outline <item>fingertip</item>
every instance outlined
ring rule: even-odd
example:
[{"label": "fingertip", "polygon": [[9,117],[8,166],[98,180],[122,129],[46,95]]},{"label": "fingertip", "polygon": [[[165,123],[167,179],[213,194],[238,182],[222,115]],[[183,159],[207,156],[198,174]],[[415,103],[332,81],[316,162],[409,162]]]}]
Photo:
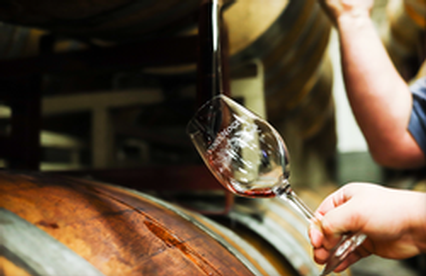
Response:
[{"label": "fingertip", "polygon": [[321,245],[323,239],[323,235],[321,231],[314,225],[311,225],[309,228],[309,235],[311,243],[314,248],[318,248],[322,246]]},{"label": "fingertip", "polygon": [[330,255],[330,252],[327,250],[323,248],[318,248],[313,250],[313,258],[316,263],[321,265],[325,264],[328,259]]}]

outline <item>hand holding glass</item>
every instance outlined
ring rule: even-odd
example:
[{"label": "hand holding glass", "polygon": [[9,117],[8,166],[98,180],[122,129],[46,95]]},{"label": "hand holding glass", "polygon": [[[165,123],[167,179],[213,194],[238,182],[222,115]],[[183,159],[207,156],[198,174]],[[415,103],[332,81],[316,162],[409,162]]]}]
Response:
[{"label": "hand holding glass", "polygon": [[[188,124],[187,130],[190,137],[197,150],[210,170],[225,188],[238,195],[248,197],[277,197],[288,202],[310,222],[314,223],[320,227],[320,222],[313,213],[294,193],[289,182],[289,154],[282,138],[278,132],[267,122],[228,97],[220,94],[202,106]],[[353,250],[365,240],[366,236],[359,233],[343,237],[330,256],[322,273],[323,276],[331,273]]]}]

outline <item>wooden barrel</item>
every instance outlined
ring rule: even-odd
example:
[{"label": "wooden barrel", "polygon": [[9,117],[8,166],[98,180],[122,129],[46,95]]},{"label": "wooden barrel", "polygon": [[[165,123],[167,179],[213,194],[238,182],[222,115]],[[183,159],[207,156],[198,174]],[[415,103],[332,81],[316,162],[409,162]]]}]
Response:
[{"label": "wooden barrel", "polygon": [[[312,138],[321,131],[323,125],[330,120],[334,120],[334,106],[332,96],[332,68],[326,51],[328,44],[331,27],[330,23],[318,4],[316,0],[266,0],[264,1],[238,1],[224,11],[224,19],[228,28],[229,38],[229,50],[231,66],[235,68],[244,63],[254,59],[260,59],[263,63],[265,78],[265,96],[267,107],[268,119],[272,121],[280,121],[290,116],[299,129],[299,138],[303,140]],[[167,73],[186,72],[192,67],[181,67],[179,71],[175,68],[157,69],[149,72],[160,72]],[[196,33],[193,29],[191,33]]]},{"label": "wooden barrel", "polygon": [[235,66],[251,59],[258,59],[262,61],[264,72],[264,90],[267,114],[267,118],[279,131],[287,142],[292,159],[292,173],[294,184],[299,185],[319,186],[330,180],[332,176],[329,165],[336,153],[337,139],[335,124],[335,109],[332,91],[333,81],[332,67],[327,52],[330,36],[331,24],[316,0],[300,0],[280,1],[269,0],[265,1],[239,1],[224,12],[224,16],[229,30],[230,43],[231,65]]},{"label": "wooden barrel", "polygon": [[[328,112],[334,108],[331,103],[331,85],[332,79],[330,75],[331,68],[323,64],[328,62],[325,53],[329,41],[330,23],[315,0],[281,1],[254,1],[250,3],[236,3],[225,12],[224,17],[229,27],[231,60],[232,65],[249,59],[258,58],[263,61],[265,76],[265,95],[269,120],[280,120],[291,115],[300,126],[300,139],[307,139],[313,136],[320,130],[322,121],[334,116],[334,112]],[[307,107],[315,104],[317,113]]]},{"label": "wooden barrel", "polygon": [[207,218],[143,193],[117,186],[91,181],[44,174],[13,173],[2,171],[0,175],[0,222],[2,233],[1,240],[2,255],[0,259],[4,275],[105,275],[318,275],[320,270],[315,266],[309,253],[311,251],[306,239],[306,226],[298,222],[299,219],[280,203],[272,201],[267,210],[263,209],[263,219],[237,210],[228,216],[257,235],[242,234],[231,227],[227,228]]},{"label": "wooden barrel", "polygon": [[33,275],[212,275],[261,275],[239,252],[231,252],[216,239],[209,236],[209,231],[197,227],[190,218],[172,206],[143,194],[121,188],[88,181],[60,178],[53,178],[44,175],[12,174],[1,172],[1,204],[3,236],[2,245],[6,250],[6,261]]},{"label": "wooden barrel", "polygon": [[[249,59],[255,58],[262,60],[264,71],[264,87],[267,116],[268,120],[277,128],[287,142],[292,159],[292,174],[297,185],[322,185],[325,181],[329,181],[332,175],[327,164],[334,158],[336,151],[335,106],[332,92],[333,76],[331,63],[327,53],[330,35],[331,24],[316,0],[280,1],[267,1],[257,2],[254,8],[257,12],[252,12],[248,4],[238,6],[238,2],[224,13],[224,17],[229,28],[231,60],[231,65],[235,65]],[[258,30],[252,22],[261,22]],[[232,39],[239,34],[239,38]],[[314,158],[318,162],[311,162]],[[262,15],[260,19],[255,16]]]},{"label": "wooden barrel", "polygon": [[386,9],[388,25],[389,26],[382,35],[384,43],[397,69],[408,79],[412,77],[419,68],[422,58],[426,58],[426,2],[422,0],[392,0],[388,2]]}]

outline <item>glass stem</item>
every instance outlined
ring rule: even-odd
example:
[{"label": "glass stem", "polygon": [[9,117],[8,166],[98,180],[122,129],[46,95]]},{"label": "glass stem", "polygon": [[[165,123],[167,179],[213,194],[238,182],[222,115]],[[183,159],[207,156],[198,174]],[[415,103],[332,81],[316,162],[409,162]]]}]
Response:
[{"label": "glass stem", "polygon": [[305,219],[310,223],[313,222],[317,224],[318,224],[319,221],[312,211],[294,192],[291,187],[288,181],[289,180],[284,180],[282,186],[278,189],[276,191],[277,196],[282,199],[289,203],[295,210],[302,214]]}]

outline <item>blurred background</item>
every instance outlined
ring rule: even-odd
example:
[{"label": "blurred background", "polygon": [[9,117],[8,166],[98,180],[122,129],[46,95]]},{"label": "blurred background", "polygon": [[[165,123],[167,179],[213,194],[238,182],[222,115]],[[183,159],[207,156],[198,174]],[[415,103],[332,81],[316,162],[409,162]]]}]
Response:
[{"label": "blurred background", "polygon": [[[248,202],[224,192],[203,165],[185,132],[186,124],[196,110],[199,78],[197,67],[200,61],[198,29],[200,1],[105,0],[97,1],[8,0],[0,2],[0,167],[12,170],[31,170],[84,177],[137,189],[189,208],[229,226],[239,219],[227,217],[231,209],[262,216],[266,207],[257,201]],[[349,107],[341,74],[337,33],[315,0],[224,1],[222,38],[225,61],[224,71],[231,96],[271,122],[287,140],[292,160],[292,184],[313,209],[329,192],[350,181],[366,181],[409,189],[425,190],[424,171],[395,171],[375,164]],[[422,0],[376,0],[372,15],[384,44],[401,75],[409,82],[420,76],[426,55],[426,3]],[[354,267],[352,275],[425,275],[425,257],[400,262],[371,258]]]}]

